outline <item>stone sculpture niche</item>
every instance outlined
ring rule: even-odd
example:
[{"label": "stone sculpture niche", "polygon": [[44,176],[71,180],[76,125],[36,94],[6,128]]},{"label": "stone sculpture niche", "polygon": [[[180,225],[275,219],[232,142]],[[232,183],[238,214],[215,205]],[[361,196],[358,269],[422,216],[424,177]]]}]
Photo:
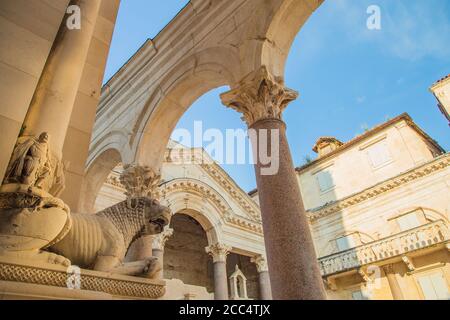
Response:
[{"label": "stone sculpture niche", "polygon": [[229,278],[230,291],[230,299],[233,300],[249,300],[247,290],[247,279],[244,274],[239,268],[236,264],[235,271]]},{"label": "stone sculpture niche", "polygon": [[162,268],[156,258],[123,264],[125,255],[132,241],[144,235],[154,235],[162,232],[165,226],[170,223],[171,211],[152,198],[160,178],[149,168],[137,166],[127,166],[120,180],[127,190],[127,200],[95,214],[70,213],[70,209],[58,197],[64,188],[64,177],[62,162],[51,153],[49,146],[49,134],[43,133],[38,137],[23,137],[19,138],[10,161],[3,184],[0,188],[0,259],[8,261],[19,260],[39,265],[54,264],[65,266],[76,265],[82,268],[127,275],[141,275],[151,279]]}]

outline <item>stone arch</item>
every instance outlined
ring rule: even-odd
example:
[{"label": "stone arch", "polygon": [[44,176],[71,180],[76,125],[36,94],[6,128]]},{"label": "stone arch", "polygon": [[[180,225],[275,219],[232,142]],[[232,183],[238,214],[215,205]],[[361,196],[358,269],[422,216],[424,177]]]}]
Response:
[{"label": "stone arch", "polygon": [[227,85],[231,85],[235,82],[239,59],[233,51],[223,48],[215,47],[194,54],[183,60],[171,69],[162,80],[147,101],[133,129],[133,133],[130,143],[134,154],[135,162],[144,164],[159,169],[163,159],[164,153],[172,133],[181,117],[196,100],[206,93],[216,88]]},{"label": "stone arch", "polygon": [[246,75],[262,66],[266,66],[269,72],[276,76],[284,76],[285,64],[292,44],[299,31],[308,19],[323,2],[323,0],[306,0],[302,1],[294,0],[282,0],[276,1],[266,2],[264,6],[259,4],[255,6],[256,13],[252,16],[247,32],[244,34],[243,45],[241,49],[241,55],[244,59],[243,63],[242,76]]},{"label": "stone arch", "polygon": [[170,207],[174,214],[178,213],[182,213],[187,215],[198,221],[207,234],[209,244],[212,244],[223,241],[223,236],[222,227],[224,223],[223,216],[230,212],[231,208],[224,198],[215,190],[210,186],[198,180],[191,179],[175,179],[163,184],[161,188],[162,195],[161,202]]},{"label": "stone arch", "polygon": [[122,162],[122,156],[119,150],[111,146],[103,151],[91,161],[86,172],[81,189],[79,205],[78,211],[84,213],[93,213],[96,199],[100,190],[108,176],[117,165]]}]

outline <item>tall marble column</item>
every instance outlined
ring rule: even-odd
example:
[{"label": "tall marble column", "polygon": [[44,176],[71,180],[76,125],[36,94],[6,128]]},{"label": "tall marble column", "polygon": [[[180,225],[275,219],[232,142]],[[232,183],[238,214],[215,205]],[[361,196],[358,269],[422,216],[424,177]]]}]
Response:
[{"label": "tall marble column", "polygon": [[215,300],[229,300],[228,288],[228,284],[226,264],[226,256],[231,252],[231,247],[220,243],[216,243],[205,248],[206,252],[213,257],[214,269],[214,296]]},{"label": "tall marble column", "polygon": [[[163,261],[165,244],[173,234],[174,230],[170,228],[166,228],[162,233],[154,237],[153,241],[153,245],[152,256],[157,258],[160,262],[162,267],[164,266],[164,259]],[[163,279],[164,275],[164,271],[162,268],[161,270],[156,277],[158,279]]]},{"label": "tall marble column", "polygon": [[64,141],[69,124],[78,89],[99,11],[101,0],[71,0],[69,5],[76,5],[80,8],[81,18],[81,29],[68,30],[67,23],[68,15],[63,19],[42,73],[24,122],[24,136],[36,136],[43,132],[47,132],[51,136],[50,149],[61,160]]},{"label": "tall marble column", "polygon": [[[298,97],[298,93],[285,87],[283,80],[270,74],[264,66],[258,70],[244,78],[237,87],[230,91],[221,95],[223,104],[241,113],[249,128],[249,133],[254,153],[256,177],[261,210],[265,242],[272,289],[274,299],[299,300],[325,299],[325,293],[310,230],[286,136],[286,126],[282,119],[282,113],[289,103]],[[272,159],[267,159],[266,155],[272,155]]]},{"label": "tall marble column", "polygon": [[270,278],[267,263],[267,261],[265,257],[261,255],[260,255],[253,257],[251,260],[252,263],[255,263],[257,270],[259,274],[259,284],[260,300],[272,300],[272,293],[271,289]]},{"label": "tall marble column", "polygon": [[383,269],[386,275],[391,291],[394,300],[404,300],[404,297],[398,282],[394,268],[394,265],[390,264],[385,266],[384,265]]}]

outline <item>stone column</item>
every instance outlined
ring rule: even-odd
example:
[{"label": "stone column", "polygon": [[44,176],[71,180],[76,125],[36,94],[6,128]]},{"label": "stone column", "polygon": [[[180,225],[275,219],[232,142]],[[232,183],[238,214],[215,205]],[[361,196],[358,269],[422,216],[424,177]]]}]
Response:
[{"label": "stone column", "polygon": [[231,251],[231,247],[220,243],[215,244],[205,248],[206,252],[213,257],[214,269],[214,294],[215,300],[229,300],[226,262],[226,258],[230,251]]},{"label": "stone column", "polygon": [[64,140],[69,124],[75,100],[88,52],[99,11],[101,0],[71,0],[69,5],[76,5],[80,8],[81,16],[81,29],[68,30],[67,23],[68,15],[63,19],[42,73],[24,122],[24,136],[36,136],[43,132],[47,132],[52,138],[50,142],[51,151],[61,160]]},{"label": "stone column", "polygon": [[267,263],[267,261],[265,257],[261,255],[251,258],[251,262],[256,264],[257,270],[259,274],[259,284],[260,300],[272,300],[272,293],[271,289],[270,278]]},{"label": "stone column", "polygon": [[394,264],[390,264],[383,267],[383,269],[385,273],[391,290],[392,295],[394,300],[404,300],[403,294],[399,285],[394,268]]},{"label": "stone column", "polygon": [[[165,244],[173,234],[174,230],[170,228],[166,228],[162,233],[154,237],[153,241],[153,245],[152,256],[157,258],[160,262],[162,267],[164,266],[164,259],[163,261]],[[156,279],[163,279],[164,276],[163,267],[156,277]]]},{"label": "stone column", "polygon": [[[244,114],[243,118],[247,123],[254,153],[256,177],[259,196],[271,284],[274,299],[299,300],[325,299],[325,293],[308,221],[302,200],[297,179],[286,136],[286,127],[282,119],[282,113],[289,103],[298,97],[298,93],[285,87],[282,79],[271,75],[264,66],[260,69],[244,78],[236,88],[221,95],[222,103]],[[272,155],[273,159],[268,162],[264,155]]]}]

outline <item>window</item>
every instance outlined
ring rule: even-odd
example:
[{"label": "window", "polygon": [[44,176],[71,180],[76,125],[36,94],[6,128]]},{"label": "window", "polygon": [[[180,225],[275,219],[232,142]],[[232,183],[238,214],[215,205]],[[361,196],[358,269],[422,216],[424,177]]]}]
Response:
[{"label": "window", "polygon": [[420,277],[418,281],[423,293],[425,300],[445,300],[450,299],[448,288],[445,280],[442,274],[438,273]]},{"label": "window", "polygon": [[401,231],[404,231],[412,229],[420,226],[421,224],[417,215],[415,212],[413,212],[399,217],[398,216],[397,221],[398,223]]},{"label": "window", "polygon": [[367,151],[368,153],[369,158],[373,168],[377,168],[382,166],[385,164],[389,163],[392,159],[387,145],[387,141],[383,139],[383,141],[377,143],[369,147]]},{"label": "window", "polygon": [[353,301],[354,300],[368,300],[368,299],[365,295],[361,290],[357,290],[359,291],[355,291],[351,293]]},{"label": "window", "polygon": [[319,186],[321,192],[325,192],[330,190],[335,186],[331,172],[327,170],[323,170],[319,172],[316,175]]},{"label": "window", "polygon": [[336,239],[337,246],[339,251],[343,251],[356,247],[355,235],[350,235],[346,236]]}]

